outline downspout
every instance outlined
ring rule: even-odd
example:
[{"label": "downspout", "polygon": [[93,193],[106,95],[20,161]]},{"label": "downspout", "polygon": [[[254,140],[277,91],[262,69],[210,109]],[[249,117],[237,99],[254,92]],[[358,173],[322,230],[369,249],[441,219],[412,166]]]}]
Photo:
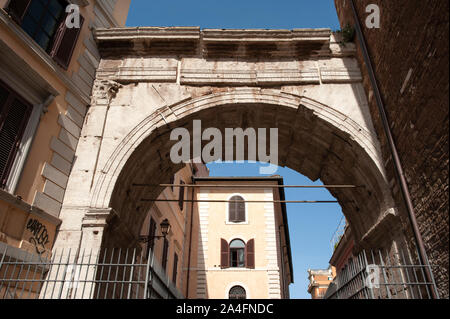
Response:
[{"label": "downspout", "polygon": [[283,296],[282,294],[282,299],[286,299],[286,295],[285,278],[285,271],[284,252],[284,247],[282,239],[282,227],[284,231],[284,225],[279,225],[278,229],[279,241],[279,246],[281,258],[281,284],[282,290]]},{"label": "downspout", "polygon": [[[195,187],[191,187],[191,208],[190,213],[191,211],[189,238],[188,262],[187,269],[186,290],[186,294],[185,295],[188,299],[189,289],[190,267],[191,263],[191,257],[192,237],[193,220],[194,206],[194,191]],[[196,183],[195,182],[194,178],[192,178],[192,184]]]},{"label": "downspout", "polygon": [[[377,82],[366,44],[365,38],[362,31],[357,11],[355,7],[354,0],[351,0],[351,4],[355,22],[355,30],[361,47],[362,53],[368,72],[379,113],[387,140],[392,158],[394,163],[394,167],[400,186],[403,199],[405,203],[410,222],[412,227],[416,244],[418,248],[418,254],[419,260],[425,267],[425,276],[428,283],[435,283],[432,273],[430,269],[429,262],[418,226],[412,202],[404,173],[390,127],[385,108]],[[432,299],[439,299],[438,293],[432,287],[431,292]]]}]

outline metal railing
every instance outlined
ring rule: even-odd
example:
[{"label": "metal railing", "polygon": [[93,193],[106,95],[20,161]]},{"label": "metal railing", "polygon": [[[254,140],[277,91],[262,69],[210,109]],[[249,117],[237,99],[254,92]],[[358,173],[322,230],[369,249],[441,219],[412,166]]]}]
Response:
[{"label": "metal railing", "polygon": [[427,267],[432,274],[432,265],[423,265],[411,262],[411,257],[400,250],[395,253],[370,250],[372,251],[363,251],[356,256],[351,258],[344,268],[338,274],[329,287],[325,295],[325,299],[432,299],[433,291],[437,297],[438,295],[436,284],[433,277],[431,281],[426,280],[425,271]]},{"label": "metal railing", "polygon": [[141,249],[136,248],[122,249],[105,249],[96,255],[92,251],[79,253],[68,250],[55,250],[50,258],[26,252],[5,245],[4,249],[0,250],[0,299],[166,299],[185,298],[182,294],[168,278],[164,270],[154,258],[145,259]]}]

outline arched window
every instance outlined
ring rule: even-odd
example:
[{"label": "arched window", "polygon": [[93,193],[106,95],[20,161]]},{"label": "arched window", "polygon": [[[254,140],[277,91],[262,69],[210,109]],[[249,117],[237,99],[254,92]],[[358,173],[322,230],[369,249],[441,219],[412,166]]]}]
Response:
[{"label": "arched window", "polygon": [[222,238],[221,241],[220,253],[221,251],[220,264],[222,269],[232,267],[244,267],[254,269],[255,267],[255,240],[251,239],[246,243],[240,239],[234,239],[228,244],[227,240]]},{"label": "arched window", "polygon": [[233,267],[245,267],[245,244],[242,240],[238,239],[232,240],[229,246],[230,250],[230,266]]},{"label": "arched window", "polygon": [[244,288],[240,286],[237,285],[232,287],[229,292],[229,299],[246,299],[246,292]]},{"label": "arched window", "polygon": [[237,223],[246,221],[245,212],[245,204],[244,200],[241,196],[237,195],[230,197],[229,204],[229,213],[228,211],[229,217],[228,215],[229,222]]}]

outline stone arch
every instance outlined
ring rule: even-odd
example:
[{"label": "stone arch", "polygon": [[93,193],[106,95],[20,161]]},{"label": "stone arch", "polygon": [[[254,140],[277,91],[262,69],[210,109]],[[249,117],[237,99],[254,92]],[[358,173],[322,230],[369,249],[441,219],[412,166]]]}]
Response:
[{"label": "stone arch", "polygon": [[[384,220],[386,216],[395,216],[396,212],[385,176],[376,135],[337,109],[321,103],[306,96],[287,93],[272,89],[246,88],[238,88],[207,94],[159,108],[144,119],[130,131],[112,152],[95,181],[91,197],[90,207],[97,210],[108,209],[114,210],[116,217],[112,223],[124,224],[132,237],[136,235],[149,204],[139,202],[141,198],[156,198],[162,188],[133,188],[132,183],[146,183],[151,175],[152,183],[157,184],[168,181],[167,177],[176,172],[182,166],[169,163],[168,153],[172,144],[168,142],[171,128],[185,127],[192,131],[191,123],[193,119],[201,119],[205,127],[217,127],[222,130],[226,127],[277,127],[279,131],[279,165],[289,167],[305,175],[313,180],[321,179],[325,184],[351,184],[364,186],[356,189],[328,189],[338,200],[358,242],[362,242],[369,240],[376,224]],[[107,245],[109,234],[116,228],[113,224],[104,235],[104,244]],[[236,120],[229,122],[219,117],[227,113]]]}]

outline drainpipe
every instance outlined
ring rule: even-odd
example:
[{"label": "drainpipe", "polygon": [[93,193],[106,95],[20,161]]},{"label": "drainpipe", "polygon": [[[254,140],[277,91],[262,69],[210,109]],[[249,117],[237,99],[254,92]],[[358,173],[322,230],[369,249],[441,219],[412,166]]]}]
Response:
[{"label": "drainpipe", "polygon": [[[195,187],[191,187],[191,207],[190,214],[191,212],[190,221],[190,227],[189,242],[188,259],[187,272],[186,289],[186,293],[185,295],[188,299],[189,289],[190,270],[191,264],[191,256],[192,236],[193,221],[194,205],[194,191]],[[196,183],[195,182],[194,178],[192,178],[192,184]]]},{"label": "drainpipe", "polygon": [[[362,53],[368,72],[380,116],[394,164],[394,168],[399,182],[403,199],[405,203],[410,222],[413,230],[415,240],[418,250],[419,261],[425,266],[425,273],[426,281],[431,284],[435,283],[432,273],[430,269],[429,262],[418,226],[413,205],[408,188],[406,180],[394,140],[390,128],[389,122],[386,113],[385,108],[377,82],[369,54],[367,48],[364,35],[363,35],[358,14],[355,7],[354,0],[351,0],[351,4],[355,22],[355,30],[361,47]],[[431,286],[431,295],[433,299],[439,299],[437,292]]]}]

